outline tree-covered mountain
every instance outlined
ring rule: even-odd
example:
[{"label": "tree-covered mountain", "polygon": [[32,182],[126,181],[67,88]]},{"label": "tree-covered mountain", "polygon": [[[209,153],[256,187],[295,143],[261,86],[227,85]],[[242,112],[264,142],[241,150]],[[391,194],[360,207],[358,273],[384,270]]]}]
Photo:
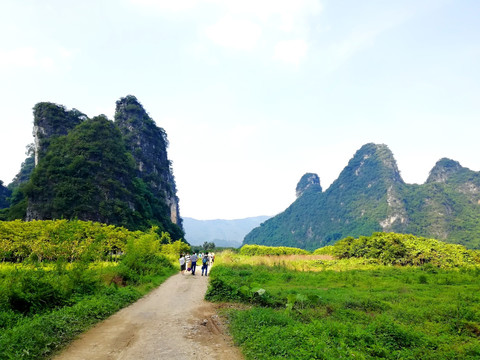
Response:
[{"label": "tree-covered mountain", "polygon": [[5,219],[23,218],[27,220],[66,219],[90,220],[110,224],[124,226],[132,230],[143,230],[156,225],[160,231],[167,231],[176,239],[185,237],[178,210],[178,199],[170,162],[167,156],[168,143],[165,131],[157,126],[134,96],[130,95],[117,101],[115,121],[111,121],[104,115],[89,118],[78,110],[68,110],[63,106],[50,103],[40,103],[34,106],[34,155],[25,160],[20,172],[12,183],[13,192],[9,209],[2,214]]},{"label": "tree-covered mountain", "polygon": [[241,219],[227,220],[220,219],[212,220],[199,220],[187,217],[183,218],[183,222],[186,238],[191,245],[201,245],[205,242],[213,242],[218,247],[240,247],[245,236],[248,233],[254,228],[269,218],[269,216],[259,216]]},{"label": "tree-covered mountain", "polygon": [[8,188],[3,185],[3,181],[0,180],[0,209],[4,209],[8,207],[9,206],[9,202],[8,198],[10,197],[11,193],[11,192]]},{"label": "tree-covered mountain", "polygon": [[312,249],[331,244],[348,236],[368,236],[377,231],[406,233],[439,239],[447,242],[461,244],[471,248],[480,248],[480,172],[475,172],[461,166],[458,162],[442,158],[431,171],[426,183],[421,185],[407,184],[402,180],[393,155],[386,145],[380,145],[369,143],[359,149],[338,177],[326,191],[322,190],[313,173],[304,175],[297,186],[297,200],[283,212],[254,229],[245,237],[244,243],[276,246],[281,245]]}]

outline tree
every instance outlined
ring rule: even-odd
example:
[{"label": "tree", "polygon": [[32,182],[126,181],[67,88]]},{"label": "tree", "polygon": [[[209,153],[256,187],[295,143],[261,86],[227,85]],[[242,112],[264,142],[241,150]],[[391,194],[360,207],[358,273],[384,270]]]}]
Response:
[{"label": "tree", "polygon": [[212,251],[214,250],[216,246],[215,246],[214,242],[209,242],[205,241],[203,245],[203,249],[205,252]]}]

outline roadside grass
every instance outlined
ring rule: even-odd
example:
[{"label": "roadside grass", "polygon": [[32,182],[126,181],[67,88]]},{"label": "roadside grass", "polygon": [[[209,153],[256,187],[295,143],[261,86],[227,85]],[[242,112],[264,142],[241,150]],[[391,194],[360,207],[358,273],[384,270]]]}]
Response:
[{"label": "roadside grass", "polygon": [[132,259],[130,263],[123,261],[116,263],[99,262],[95,263],[53,263],[17,264],[5,263],[0,265],[0,359],[40,359],[49,358],[81,333],[96,323],[106,318],[127,305],[135,301],[159,285],[170,276],[178,271],[167,259],[161,256],[153,256],[146,260],[137,262]]},{"label": "roadside grass", "polygon": [[453,269],[441,269],[430,265],[398,267],[381,265],[370,259],[329,260],[305,256],[301,258],[244,257],[227,253],[216,258],[216,266],[212,268],[207,299],[214,301],[228,301],[255,304],[248,310],[229,310],[230,328],[235,341],[241,348],[247,359],[381,359],[480,359],[480,268],[472,266]]}]

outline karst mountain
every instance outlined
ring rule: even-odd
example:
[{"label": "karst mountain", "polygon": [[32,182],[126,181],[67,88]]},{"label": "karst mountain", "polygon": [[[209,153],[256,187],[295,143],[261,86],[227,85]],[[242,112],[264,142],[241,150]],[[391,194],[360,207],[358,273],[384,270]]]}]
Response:
[{"label": "karst mountain", "polygon": [[96,221],[108,224],[123,226],[133,230],[145,230],[153,226],[159,230],[169,232],[175,240],[184,236],[179,210],[179,201],[171,163],[167,155],[168,140],[165,131],[157,125],[134,96],[129,95],[118,100],[113,121],[102,115],[90,118],[79,110],[68,110],[65,106],[47,102],[38,103],[33,107],[34,145],[13,182],[6,188],[1,184],[0,191],[2,210],[0,215],[3,220],[22,219],[28,220],[73,219]]},{"label": "karst mountain", "polygon": [[303,175],[296,188],[297,199],[283,212],[267,221],[247,234],[243,244],[258,244],[276,246],[292,246],[311,250],[334,243],[338,240],[350,236],[356,237],[362,235],[368,236],[377,231],[407,233],[464,245],[470,248],[480,248],[480,173],[461,166],[457,161],[444,158],[438,161],[424,184],[407,184],[403,181],[392,152],[386,145],[369,143],[361,147],[336,179],[327,190],[323,192],[318,175],[310,173]]}]

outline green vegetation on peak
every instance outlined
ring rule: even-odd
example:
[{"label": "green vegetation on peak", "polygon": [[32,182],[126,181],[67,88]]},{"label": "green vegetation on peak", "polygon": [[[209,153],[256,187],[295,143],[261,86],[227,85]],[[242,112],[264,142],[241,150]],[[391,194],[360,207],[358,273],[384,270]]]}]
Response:
[{"label": "green vegetation on peak", "polygon": [[19,171],[15,177],[12,181],[8,186],[9,189],[13,191],[18,188],[22,184],[28,182],[35,166],[35,152],[34,143],[27,145],[26,149],[26,153],[27,157],[23,163],[22,163]]},{"label": "green vegetation on peak", "polygon": [[35,163],[38,164],[39,160],[46,152],[51,140],[56,137],[65,135],[76,126],[88,118],[86,115],[76,109],[68,110],[62,105],[55,104],[50,102],[40,102],[35,105],[33,109],[34,119],[34,134],[36,149],[36,154]]},{"label": "green vegetation on peak", "polygon": [[305,191],[314,191],[321,192],[322,188],[320,184],[320,179],[317,174],[311,173],[307,173],[302,176],[302,177],[298,183],[296,189],[296,194],[297,198],[303,195]]},{"label": "green vegetation on peak", "polygon": [[464,169],[459,162],[446,158],[441,158],[435,165],[430,172],[429,176],[426,181],[427,183],[436,182],[447,182],[450,176],[455,174]]},{"label": "green vegetation on peak", "polygon": [[132,155],[136,164],[136,175],[143,180],[147,187],[154,197],[163,199],[169,208],[170,216],[173,222],[181,228],[182,222],[179,212],[179,201],[170,160],[168,160],[167,151],[168,144],[167,135],[163,128],[157,126],[147,113],[143,107],[134,96],[129,95],[116,101],[115,123],[120,130],[124,138],[128,150]]},{"label": "green vegetation on peak", "polygon": [[0,209],[8,208],[10,204],[8,200],[11,194],[11,192],[8,188],[3,185],[3,181],[0,180]]}]

